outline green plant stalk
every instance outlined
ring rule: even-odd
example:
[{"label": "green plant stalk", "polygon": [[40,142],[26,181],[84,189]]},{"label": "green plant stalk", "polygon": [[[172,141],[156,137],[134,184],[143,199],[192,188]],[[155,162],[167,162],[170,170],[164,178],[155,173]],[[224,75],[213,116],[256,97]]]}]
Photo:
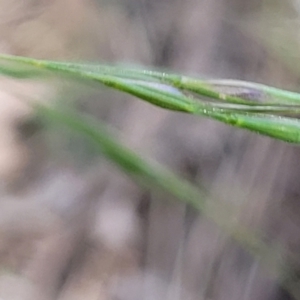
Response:
[{"label": "green plant stalk", "polygon": [[[88,72],[92,74],[105,74],[129,79],[150,80],[156,82],[163,82],[179,89],[194,92],[202,96],[206,96],[210,98],[232,103],[252,105],[256,105],[260,102],[264,102],[270,104],[300,104],[300,94],[295,92],[280,89],[261,84],[236,80],[203,80],[186,76],[157,71],[134,68],[123,67],[111,65],[96,65],[80,63],[75,63],[51,61],[37,60],[25,57],[5,55],[1,54],[0,58],[10,61],[25,63],[42,68],[60,71],[66,71],[68,70]],[[243,99],[243,92],[241,98],[239,93],[240,89],[248,91],[248,93],[254,92],[259,98],[251,100]],[[218,88],[224,88],[225,92],[217,92]],[[231,92],[225,93],[230,88]]]},{"label": "green plant stalk", "polygon": [[[260,106],[252,101],[251,105],[240,107],[232,107],[233,102],[240,99],[245,102],[247,100],[227,94],[217,92],[213,90],[202,90],[203,85],[208,86],[223,86],[231,88],[235,85],[261,92],[266,93],[270,96],[277,96],[281,101],[285,100],[289,105],[289,101],[294,101],[300,98],[299,94],[284,91],[273,88],[263,88],[263,86],[252,83],[240,83],[229,81],[207,81],[207,82],[187,77],[152,71],[130,70],[115,67],[105,66],[89,67],[85,70],[86,65],[54,62],[20,57],[1,55],[0,59],[7,61],[25,64],[38,68],[65,74],[69,76],[95,81],[107,86],[127,93],[133,95],[150,103],[164,108],[212,118],[230,125],[246,129],[278,139],[288,142],[296,143],[300,143],[300,122],[296,119],[278,116],[273,114],[284,113],[297,113],[300,109],[296,106],[278,106],[262,105]],[[221,106],[215,103],[204,103],[183,94],[185,90],[197,91],[202,95],[229,102],[229,104]],[[149,80],[152,78],[156,79],[153,81]],[[146,81],[146,76],[149,81]],[[7,73],[7,66],[5,70]]]},{"label": "green plant stalk", "polygon": [[[171,194],[185,203],[190,205],[212,219],[223,228],[231,228],[231,220],[224,221],[219,216],[215,218],[213,213],[206,209],[205,200],[206,196],[202,192],[187,181],[178,177],[155,162],[148,163],[145,159],[140,157],[114,139],[112,134],[106,128],[106,126],[99,121],[68,111],[68,112],[49,107],[39,104],[34,104],[33,106],[38,116],[42,117],[42,120],[47,119],[52,122],[63,125],[74,131],[83,135],[89,139],[105,157],[113,162],[124,171],[135,178],[139,182],[149,187],[154,186],[158,187]],[[254,249],[260,248],[259,243],[253,236],[250,241],[245,244],[252,244]],[[239,237],[241,238],[242,234],[238,234]]]},{"label": "green plant stalk", "polygon": [[[40,69],[48,70],[68,75],[74,77],[81,78],[102,83],[104,85],[128,93],[137,97],[143,97],[143,99],[155,105],[172,110],[190,112],[191,100],[187,97],[180,98],[176,95],[149,89],[143,86],[130,84],[123,80],[113,76],[100,73],[94,73],[89,71],[85,71],[74,67],[69,67],[69,64],[30,59],[30,58],[1,55],[0,54],[0,59],[27,64]],[[5,70],[5,74],[9,74],[6,66]],[[2,70],[0,66],[0,71]]]},{"label": "green plant stalk", "polygon": [[[96,75],[98,74],[109,75],[129,79],[147,80],[169,84],[178,89],[194,92],[202,96],[206,96],[210,98],[233,103],[251,105],[258,105],[262,101],[272,104],[300,104],[300,94],[293,92],[280,89],[261,84],[236,80],[204,80],[176,74],[171,74],[164,72],[134,68],[123,67],[111,65],[97,65],[77,63],[38,60],[25,57],[7,55],[1,54],[0,58],[7,61],[23,63],[40,68],[62,72],[79,72],[88,73]],[[249,93],[253,92],[261,98],[249,100],[239,96],[240,89],[246,90]],[[232,92],[217,92],[218,88],[231,89]]]},{"label": "green plant stalk", "polygon": [[215,212],[220,210],[213,209],[206,205],[207,197],[197,188],[188,182],[172,173],[156,163],[149,163],[119,143],[113,137],[101,122],[93,120],[71,112],[65,112],[39,104],[34,106],[38,115],[44,119],[63,125],[74,131],[83,135],[89,139],[103,155],[132,177],[141,184],[147,187],[157,187],[169,193],[182,202],[190,205],[215,223],[220,228],[259,260],[273,276],[279,279],[284,287],[300,299],[300,293],[298,285],[296,285],[290,271],[278,255],[278,251],[269,247],[255,234],[243,227],[232,222],[232,217],[228,213],[231,209],[222,207],[222,215]]},{"label": "green plant stalk", "polygon": [[[300,143],[300,122],[297,120],[269,115],[258,114],[254,115],[240,114],[234,113],[218,114],[214,113],[213,118],[220,121],[225,123],[236,127],[245,129],[277,139],[287,142],[294,143]],[[198,114],[202,115],[201,110]],[[194,113],[197,114],[197,112]]]},{"label": "green plant stalk", "polygon": [[[218,104],[204,103],[180,93],[179,87],[186,88],[201,88],[203,84],[198,80],[162,73],[150,71],[136,71],[119,69],[116,67],[103,66],[104,73],[97,73],[84,70],[85,65],[44,61],[27,58],[10,56],[0,56],[2,60],[14,62],[24,63],[40,69],[49,70],[65,74],[69,76],[86,79],[98,82],[115,89],[128,93],[153,104],[165,108],[185,112],[197,115],[209,117],[217,120],[237,127],[246,129],[278,139],[289,142],[300,143],[300,121],[290,118],[284,118],[267,114],[267,112],[271,112],[283,110],[288,112],[288,108],[263,106],[259,107],[255,106],[244,107],[241,112],[231,107],[218,107]],[[152,82],[144,82],[145,76],[153,77],[163,82],[155,81],[154,83],[166,84],[166,82],[173,83],[172,87],[176,87],[178,92],[155,87]],[[218,99],[228,100],[226,95],[215,92],[209,95]],[[288,100],[292,94],[294,100],[297,94],[281,91],[279,96],[285,95]],[[126,73],[136,73],[136,79],[131,75],[126,79]],[[277,95],[278,89],[271,89],[268,92]],[[256,112],[250,113],[254,110],[265,110],[264,114]],[[141,72],[144,75],[143,80],[138,79]],[[220,82],[212,82],[211,84],[220,85]],[[249,83],[252,89],[257,85]],[[101,65],[95,69],[102,70]],[[232,85],[232,80],[226,83]],[[117,72],[115,77],[113,72]],[[123,77],[118,77],[121,73]],[[203,92],[204,96],[208,94]],[[258,86],[258,90],[262,86]],[[228,95],[229,99],[232,96]]]},{"label": "green plant stalk", "polygon": [[99,74],[127,79],[138,80],[143,81],[169,84],[176,88],[186,91],[194,92],[201,96],[202,96],[223,101],[225,100],[230,103],[245,104],[251,105],[252,102],[231,95],[227,95],[214,91],[212,86],[201,80],[175,74],[170,74],[165,72],[161,72],[150,70],[146,70],[127,68],[121,68],[117,66],[107,65],[96,65],[75,63],[37,60],[25,57],[5,55],[1,54],[0,58],[9,61],[22,63],[37,67],[62,73],[77,74],[81,74],[81,76],[90,79],[93,77],[99,77]]}]

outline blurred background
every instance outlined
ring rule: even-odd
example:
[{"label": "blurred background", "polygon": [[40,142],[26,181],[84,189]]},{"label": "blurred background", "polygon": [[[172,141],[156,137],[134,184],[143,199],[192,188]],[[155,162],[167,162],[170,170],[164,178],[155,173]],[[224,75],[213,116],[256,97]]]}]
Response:
[{"label": "blurred background", "polygon": [[[0,300],[7,300],[74,300],[161,300],[192,299],[203,300],[282,300],[294,299],[262,265],[260,260],[252,256],[201,214],[164,193],[141,188],[125,174],[94,152],[83,137],[77,136],[53,124],[43,125],[35,120],[31,110],[24,104],[23,97],[35,98],[41,101],[58,101],[63,105],[72,105],[118,129],[120,140],[138,153],[158,161],[209,193],[222,204],[230,205],[235,213],[231,221],[236,226],[244,226],[265,236],[266,242],[281,246],[284,260],[288,265],[292,256],[294,272],[300,274],[300,183],[300,151],[298,147],[226,126],[217,122],[163,110],[112,90],[54,77],[48,80],[16,80],[0,77]],[[247,80],[299,91],[300,67],[300,0],[78,0],[0,0],[0,52],[5,53],[54,60],[113,62],[162,68],[185,74],[214,78],[225,78]],[[226,219],[226,210],[219,213]]]}]

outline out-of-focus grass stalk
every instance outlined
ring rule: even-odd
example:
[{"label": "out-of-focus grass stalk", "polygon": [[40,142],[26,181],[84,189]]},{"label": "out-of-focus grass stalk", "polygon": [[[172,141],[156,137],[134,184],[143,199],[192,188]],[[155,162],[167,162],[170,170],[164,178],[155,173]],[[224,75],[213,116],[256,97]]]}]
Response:
[{"label": "out-of-focus grass stalk", "polygon": [[300,299],[300,287],[294,283],[291,269],[289,269],[281,258],[279,251],[275,248],[273,249],[262,241],[261,237],[256,233],[255,234],[246,228],[231,221],[235,218],[230,211],[230,207],[219,207],[217,203],[213,209],[205,202],[210,200],[208,196],[202,193],[198,188],[154,162],[149,163],[146,159],[142,158],[122,145],[114,138],[112,133],[99,121],[68,111],[64,111],[49,107],[39,104],[34,106],[38,115],[44,120],[55,122],[56,124],[65,126],[89,139],[103,155],[128,174],[134,178],[134,180],[147,187],[153,187],[162,189],[175,197],[182,202],[191,206],[216,224],[225,233],[237,242],[263,264],[270,274],[279,280],[286,289],[292,294],[296,296]]}]

